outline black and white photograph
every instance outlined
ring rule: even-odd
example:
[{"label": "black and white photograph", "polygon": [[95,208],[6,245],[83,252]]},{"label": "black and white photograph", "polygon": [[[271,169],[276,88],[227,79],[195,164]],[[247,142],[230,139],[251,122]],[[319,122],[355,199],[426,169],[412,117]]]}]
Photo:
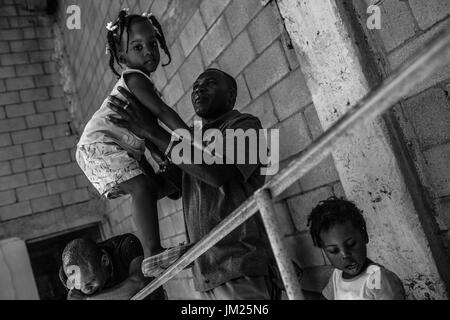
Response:
[{"label": "black and white photograph", "polygon": [[284,307],[301,307],[290,300],[314,300],[315,310],[328,300],[450,300],[450,0],[0,0],[0,300],[150,300],[145,306],[168,311],[167,318],[278,318]]}]

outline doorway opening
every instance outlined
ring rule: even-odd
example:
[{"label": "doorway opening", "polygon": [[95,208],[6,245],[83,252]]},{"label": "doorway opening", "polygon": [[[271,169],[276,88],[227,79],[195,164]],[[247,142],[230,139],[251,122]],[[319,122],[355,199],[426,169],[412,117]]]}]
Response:
[{"label": "doorway opening", "polygon": [[101,241],[101,233],[98,223],[78,230],[45,238],[32,240],[27,242],[27,247],[40,300],[65,300],[67,295],[67,289],[64,287],[59,278],[59,269],[61,265],[61,255],[67,243],[76,238],[87,238],[97,242]]}]

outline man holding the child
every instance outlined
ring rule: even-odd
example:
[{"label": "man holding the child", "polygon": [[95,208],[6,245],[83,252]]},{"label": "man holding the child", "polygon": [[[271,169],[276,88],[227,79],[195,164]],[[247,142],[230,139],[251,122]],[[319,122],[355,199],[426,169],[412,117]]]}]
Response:
[{"label": "man holding the child", "polygon": [[[193,268],[195,286],[204,299],[279,299],[281,291],[275,284],[275,274],[273,270],[273,261],[265,231],[259,216],[254,216],[197,259]],[[208,234],[211,230],[264,184],[264,177],[260,172],[261,165],[247,162],[243,164],[194,164],[192,160],[189,164],[172,165],[164,172],[158,174],[156,178],[160,187],[159,198],[170,195],[177,191],[181,191],[188,236],[190,242],[195,243]],[[198,77],[193,87],[192,101],[196,114],[202,119],[202,130],[217,129],[226,137],[226,129],[258,130],[262,128],[259,119],[249,114],[243,114],[233,109],[236,101],[237,89],[236,81],[222,70],[208,69]],[[161,127],[135,97],[123,88],[119,88],[122,95],[128,100],[129,105],[111,96],[109,107],[119,114],[122,118],[109,118],[112,123],[130,130],[140,137],[145,139],[147,145],[155,146],[168,156],[179,141]],[[238,148],[234,145],[226,147]],[[244,151],[248,155],[249,149]]]}]

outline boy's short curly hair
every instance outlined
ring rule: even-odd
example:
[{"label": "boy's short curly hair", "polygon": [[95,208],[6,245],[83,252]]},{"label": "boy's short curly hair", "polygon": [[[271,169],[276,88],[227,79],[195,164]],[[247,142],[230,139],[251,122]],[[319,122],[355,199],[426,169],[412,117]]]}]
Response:
[{"label": "boy's short curly hair", "polygon": [[320,236],[320,232],[329,230],[332,227],[338,224],[342,224],[348,221],[352,223],[355,228],[360,229],[364,237],[368,242],[368,237],[365,220],[360,209],[358,209],[354,203],[342,198],[332,197],[323,201],[322,201],[313,209],[308,217],[308,225],[310,228],[310,232],[314,245],[318,247],[322,247],[322,242]]}]

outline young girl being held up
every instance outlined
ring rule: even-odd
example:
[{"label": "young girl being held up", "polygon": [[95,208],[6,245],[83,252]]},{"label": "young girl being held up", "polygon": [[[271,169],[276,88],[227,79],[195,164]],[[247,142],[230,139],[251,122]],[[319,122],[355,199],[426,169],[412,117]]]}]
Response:
[{"label": "young girl being held up", "polygon": [[[161,261],[165,266],[175,261],[186,250],[180,250],[181,247],[164,250],[160,243],[157,208],[157,200],[158,192],[155,180],[145,174],[151,171],[151,167],[145,160],[145,141],[128,130],[115,125],[109,118],[121,117],[108,107],[108,97],[87,124],[77,146],[76,158],[79,165],[90,181],[100,193],[110,199],[114,199],[126,194],[131,194],[134,209],[133,217],[138,229],[138,233],[143,242],[147,255],[156,255],[162,252],[161,257],[166,257],[172,261]],[[107,49],[110,55],[109,64],[112,70],[119,78],[111,93],[112,97],[126,101],[117,88],[122,87],[136,96],[140,101],[155,117],[155,125],[157,118],[171,130],[178,128],[188,128],[176,112],[162,101],[153,84],[150,76],[157,68],[160,62],[159,44],[168,57],[170,64],[171,58],[161,26],[155,17],[151,15],[134,15],[128,14],[128,9],[120,10],[117,21],[107,24]],[[164,154],[155,148],[151,153],[160,165],[164,161]],[[118,73],[115,68],[115,63],[122,68],[122,73]]]}]

